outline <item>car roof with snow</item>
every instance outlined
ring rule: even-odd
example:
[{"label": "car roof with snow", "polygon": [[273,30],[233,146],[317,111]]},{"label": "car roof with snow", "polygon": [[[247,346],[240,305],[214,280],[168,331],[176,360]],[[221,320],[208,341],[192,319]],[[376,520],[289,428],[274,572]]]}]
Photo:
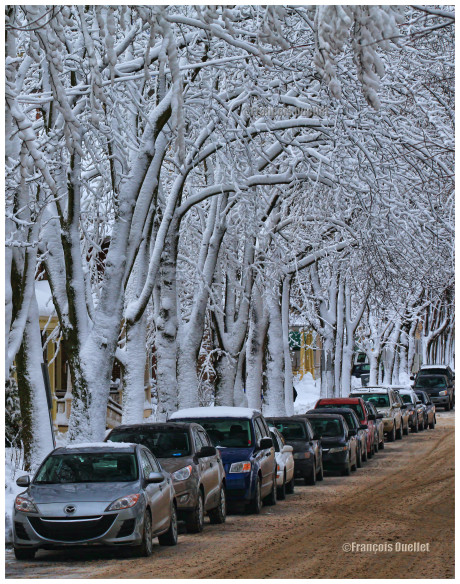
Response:
[{"label": "car roof with snow", "polygon": [[429,369],[442,368],[449,369],[449,366],[445,364],[425,364],[427,365],[422,365],[421,364],[420,369]]},{"label": "car roof with snow", "polygon": [[383,392],[387,391],[390,389],[395,389],[390,386],[366,386],[368,387],[357,388],[353,389],[353,391],[349,394],[351,395],[355,393],[364,393]]},{"label": "car roof with snow", "polygon": [[209,418],[245,418],[249,419],[256,415],[261,415],[260,411],[255,409],[239,407],[214,406],[212,407],[201,407],[189,408],[176,411],[170,416],[170,420],[182,419]]},{"label": "car roof with snow", "polygon": [[71,444],[56,448],[52,454],[63,454],[67,452],[83,451],[88,452],[86,451],[100,452],[118,450],[123,450],[133,452],[138,445],[134,443],[114,442],[90,442],[86,443],[81,443]]}]

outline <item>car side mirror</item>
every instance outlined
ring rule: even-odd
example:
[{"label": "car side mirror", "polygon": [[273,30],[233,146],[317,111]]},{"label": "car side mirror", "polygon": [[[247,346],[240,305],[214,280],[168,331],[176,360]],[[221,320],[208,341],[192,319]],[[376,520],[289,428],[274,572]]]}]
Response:
[{"label": "car side mirror", "polygon": [[293,447],[291,445],[287,445],[287,444],[283,446],[282,451],[284,453],[292,453],[293,451]]},{"label": "car side mirror", "polygon": [[418,405],[422,404],[423,402],[421,400],[417,400],[416,403]]},{"label": "car side mirror", "polygon": [[16,484],[21,487],[28,487],[30,484],[30,477],[27,475],[19,477],[16,481]]},{"label": "car side mirror", "polygon": [[352,437],[357,435],[357,430],[355,429],[350,429],[348,432],[348,438]]},{"label": "car side mirror", "polygon": [[410,380],[414,380],[415,378],[412,374],[410,377]]},{"label": "car side mirror", "polygon": [[407,404],[404,404],[400,406],[402,410],[403,409],[407,409],[408,405],[407,407]]},{"label": "car side mirror", "polygon": [[273,442],[271,438],[265,437],[260,440],[259,449],[261,450],[268,449],[273,447]]},{"label": "car side mirror", "polygon": [[366,424],[361,424],[359,427],[359,429],[363,430],[367,430],[368,429],[368,425]]},{"label": "car side mirror", "polygon": [[199,450],[196,454],[197,458],[202,458],[207,457],[214,456],[218,453],[217,452],[216,448],[213,446],[203,446],[200,451]]},{"label": "car side mirror", "polygon": [[376,418],[374,414],[369,414],[368,416],[368,420],[374,421]]},{"label": "car side mirror", "polygon": [[165,479],[164,475],[162,473],[156,472],[151,472],[148,477],[147,476],[146,482],[150,484],[157,484],[162,483]]}]

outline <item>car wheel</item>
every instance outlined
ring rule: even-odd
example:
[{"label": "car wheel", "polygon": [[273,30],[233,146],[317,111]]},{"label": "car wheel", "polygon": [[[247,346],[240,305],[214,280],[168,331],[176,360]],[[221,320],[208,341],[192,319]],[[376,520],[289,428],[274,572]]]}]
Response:
[{"label": "car wheel", "polygon": [[262,507],[261,486],[261,482],[258,476],[257,480],[254,497],[247,506],[247,512],[254,514],[260,514]]},{"label": "car wheel", "polygon": [[276,472],[273,477],[272,486],[272,488],[270,494],[264,498],[264,501],[263,501],[265,505],[270,506],[276,505],[277,499],[276,475]]},{"label": "car wheel", "polygon": [[362,452],[362,460],[363,462],[367,462],[368,458],[367,449],[367,444],[364,448],[364,450]]},{"label": "car wheel", "polygon": [[196,507],[191,511],[188,512],[185,519],[187,533],[198,533],[203,530],[204,522],[204,507],[203,496],[200,490],[198,494]]},{"label": "car wheel", "polygon": [[311,469],[310,475],[305,477],[305,479],[304,480],[306,485],[315,485],[316,483],[316,461],[314,461],[314,463]]},{"label": "car wheel", "polygon": [[378,442],[378,438],[376,442],[374,439],[374,454],[377,454],[379,449]]},{"label": "car wheel", "polygon": [[286,485],[286,493],[289,494],[294,494],[295,485],[295,481],[294,476]]},{"label": "car wheel", "polygon": [[357,448],[356,454],[357,464],[357,468],[361,468],[362,466],[362,460],[361,449],[359,448]]},{"label": "car wheel", "polygon": [[406,425],[404,429],[403,427],[403,432],[406,436],[409,435],[409,423],[408,421]]},{"label": "car wheel", "polygon": [[151,556],[153,551],[152,534],[152,523],[150,511],[147,508],[144,514],[143,530],[142,541],[140,545],[135,548],[135,555],[138,556],[147,557]]},{"label": "car wheel", "polygon": [[415,426],[412,427],[412,432],[414,433],[418,433],[419,431],[418,417],[416,420]]},{"label": "car wheel", "polygon": [[430,430],[431,429],[435,429],[435,418],[433,415],[432,421],[429,425]]},{"label": "car wheel", "polygon": [[177,512],[175,506],[172,506],[171,515],[170,525],[167,532],[159,536],[158,538],[160,545],[167,546],[173,546],[177,544],[178,538],[177,516]]},{"label": "car wheel", "polygon": [[396,432],[396,439],[401,440],[403,436],[403,424],[401,420],[399,428]]},{"label": "car wheel", "polygon": [[371,447],[367,454],[368,459],[371,459],[373,457],[374,453],[373,445],[371,445]]},{"label": "car wheel", "polygon": [[33,548],[16,548],[15,546],[14,550],[14,554],[16,559],[19,560],[33,560],[35,556],[37,550]]},{"label": "car wheel", "polygon": [[449,411],[451,410],[451,406],[450,401],[449,402],[445,407],[445,411]]},{"label": "car wheel", "polygon": [[394,442],[396,437],[396,431],[395,424],[393,424],[392,430],[389,434],[388,432],[388,441],[390,442]]},{"label": "car wheel", "polygon": [[346,468],[344,469],[343,469],[341,474],[344,476],[350,476],[351,474],[351,467],[350,460],[348,457],[348,463]]},{"label": "car wheel", "polygon": [[283,478],[283,482],[281,486],[282,487],[277,487],[277,496],[278,500],[285,500],[286,496],[286,475],[284,474]]},{"label": "car wheel", "polygon": [[[354,471],[358,470],[357,469],[358,454],[356,450],[355,455],[355,463],[351,466],[351,470]],[[351,455],[351,450],[350,452],[350,457]]]},{"label": "car wheel", "polygon": [[324,477],[324,472],[323,463],[321,459],[320,468],[316,476],[316,480],[319,481],[323,481]]},{"label": "car wheel", "polygon": [[221,487],[219,499],[219,503],[217,507],[209,511],[208,514],[211,524],[221,524],[225,522],[227,510],[225,489],[223,485]]}]

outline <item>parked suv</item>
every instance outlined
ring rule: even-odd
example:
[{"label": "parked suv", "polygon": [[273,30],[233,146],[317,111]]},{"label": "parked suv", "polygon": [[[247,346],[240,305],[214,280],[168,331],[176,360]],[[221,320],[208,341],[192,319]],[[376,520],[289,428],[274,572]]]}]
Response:
[{"label": "parked suv", "polygon": [[427,375],[418,376],[414,385],[414,390],[423,390],[429,395],[432,402],[437,406],[444,406],[445,410],[448,411],[452,409],[455,400],[453,383],[444,375],[438,374],[431,374]]},{"label": "parked suv", "polygon": [[275,450],[268,426],[260,411],[248,408],[215,406],[209,407],[183,409],[173,413],[168,424],[180,421],[198,423],[205,429],[215,447],[219,450],[224,466],[226,477],[226,494],[229,501],[245,502],[248,512],[259,514],[264,501],[267,505],[276,505],[276,469]]},{"label": "parked suv", "polygon": [[444,375],[448,378],[449,383],[453,385],[455,379],[455,375],[451,368],[447,365],[439,364],[433,364],[429,365],[424,363],[421,367],[415,379],[416,382],[419,377],[426,375],[430,375],[437,374]]},{"label": "parked suv", "polygon": [[374,415],[367,412],[363,399],[353,393],[347,398],[333,398],[321,399],[316,403],[315,408],[331,408],[344,407],[353,409],[357,415],[361,425],[368,425],[367,450],[367,457],[371,458],[376,451],[374,446],[375,426],[375,422]]},{"label": "parked suv", "polygon": [[312,427],[306,416],[294,416],[292,417],[271,417],[267,418],[268,423],[276,427],[283,437],[288,445],[293,446],[294,466],[294,476],[297,478],[304,478],[305,484],[314,485],[317,480],[323,480],[323,471],[321,441],[315,435]]},{"label": "parked suv", "polygon": [[225,474],[220,454],[212,444],[204,429],[199,424],[171,423],[156,423],[154,424],[125,425],[114,428],[105,440],[113,442],[130,442],[145,445],[161,462],[162,467],[171,473],[177,501],[178,518],[185,521],[188,533],[202,532],[205,512],[209,515],[211,523],[224,523],[226,516]]},{"label": "parked suv", "polygon": [[403,434],[403,426],[400,402],[397,398],[394,390],[387,386],[372,386],[353,391],[349,396],[358,396],[367,401],[371,401],[379,413],[383,414],[384,430],[388,437],[388,441],[394,441],[396,438],[401,439]]}]

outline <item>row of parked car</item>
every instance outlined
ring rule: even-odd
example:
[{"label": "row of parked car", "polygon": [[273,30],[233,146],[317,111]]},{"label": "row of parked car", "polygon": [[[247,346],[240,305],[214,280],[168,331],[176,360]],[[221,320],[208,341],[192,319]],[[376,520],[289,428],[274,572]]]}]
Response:
[{"label": "row of parked car", "polygon": [[436,412],[432,399],[423,391],[399,387],[368,387],[355,390],[348,398],[320,399],[313,409],[302,415],[287,417],[265,417],[257,410],[233,407],[192,408],[175,412],[167,422],[116,427],[110,432],[104,443],[75,444],[57,448],[47,456],[32,479],[28,476],[20,477],[16,484],[27,488],[15,500],[13,522],[14,550],[17,559],[32,559],[39,548],[52,549],[71,545],[92,544],[129,547],[136,555],[149,556],[153,551],[152,539],[157,536],[161,546],[177,544],[178,521],[184,521],[187,532],[194,533],[203,530],[205,514],[214,524],[225,523],[228,504],[242,503],[248,513],[259,514],[263,504],[272,505],[294,491],[295,479],[301,479],[310,486],[323,479],[325,469],[349,475],[385,446],[384,436],[391,441],[402,438],[404,434],[436,427]]}]

